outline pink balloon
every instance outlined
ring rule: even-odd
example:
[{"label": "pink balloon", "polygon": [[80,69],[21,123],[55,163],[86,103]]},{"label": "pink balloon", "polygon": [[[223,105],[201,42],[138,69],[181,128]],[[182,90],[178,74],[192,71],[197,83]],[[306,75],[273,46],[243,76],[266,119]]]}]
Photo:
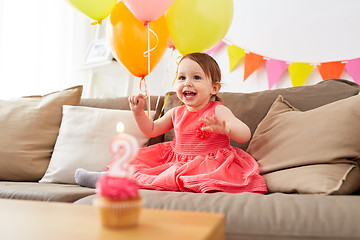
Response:
[{"label": "pink balloon", "polygon": [[169,37],[168,46],[170,49],[175,50],[176,48],[171,38],[172,37]]},{"label": "pink balloon", "polygon": [[167,9],[172,5],[175,0],[122,0],[135,17],[146,24],[153,21],[157,19],[164,14]]}]

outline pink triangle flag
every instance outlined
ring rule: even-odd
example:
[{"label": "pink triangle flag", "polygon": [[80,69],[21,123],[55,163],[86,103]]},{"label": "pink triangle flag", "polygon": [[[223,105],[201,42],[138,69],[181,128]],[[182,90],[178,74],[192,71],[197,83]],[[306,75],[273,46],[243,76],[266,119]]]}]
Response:
[{"label": "pink triangle flag", "polygon": [[360,58],[358,58],[354,59],[348,60],[346,65],[345,66],[345,67],[347,71],[351,76],[356,83],[360,84]]},{"label": "pink triangle flag", "polygon": [[284,61],[274,59],[270,59],[266,61],[266,68],[268,80],[269,89],[271,89],[276,82],[277,82],[287,69],[288,68],[288,64]]},{"label": "pink triangle flag", "polygon": [[211,48],[206,51],[205,52],[205,53],[210,54],[214,53],[215,52],[221,48],[224,44],[223,40],[222,42],[221,40],[218,44]]}]

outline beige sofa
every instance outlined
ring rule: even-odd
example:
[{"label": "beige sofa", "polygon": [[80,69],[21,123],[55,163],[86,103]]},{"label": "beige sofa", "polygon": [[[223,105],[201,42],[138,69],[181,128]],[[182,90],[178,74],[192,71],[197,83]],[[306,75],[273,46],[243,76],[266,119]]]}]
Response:
[{"label": "beige sofa", "polygon": [[[351,81],[332,79],[314,85],[249,93],[221,93],[223,104],[229,107],[237,117],[244,121],[251,129],[253,136],[250,142],[243,144],[231,142],[232,145],[248,151],[258,160],[262,173],[268,184],[269,193],[264,195],[252,193],[231,194],[227,193],[199,193],[141,190],[141,194],[145,200],[145,207],[152,208],[218,212],[224,213],[226,221],[226,239],[360,239],[360,231],[358,224],[360,217],[360,173],[358,165],[360,154],[360,144],[356,141],[360,136],[359,111],[356,102],[360,102],[358,95],[360,86]],[[0,199],[5,198],[50,201],[73,202],[77,204],[91,204],[95,194],[94,189],[85,188],[72,184],[46,182],[38,183],[47,170],[53,151],[43,151],[45,160],[35,168],[42,170],[33,177],[33,171],[16,174],[15,167],[19,173],[19,162],[27,166],[40,163],[38,157],[27,163],[28,159],[19,157],[13,152],[14,161],[1,159],[9,154],[0,153]],[[51,101],[56,98],[55,107],[50,104],[51,116],[58,115],[54,132],[59,131],[62,105],[77,105],[105,109],[129,109],[126,97],[111,99],[77,99],[81,93],[81,86],[41,97]],[[169,133],[150,140],[149,144],[171,140],[173,134]],[[175,94],[171,93],[166,105],[165,111],[178,104]],[[36,135],[41,130],[34,128],[32,140],[37,141],[40,136],[48,136],[50,131]],[[53,133],[52,144],[44,148],[52,150],[59,135]],[[158,116],[164,99],[162,96],[155,115]],[[0,140],[0,151],[4,151],[6,140]],[[59,101],[56,97],[63,95],[65,91],[67,100]],[[157,98],[152,96],[152,108],[155,109]],[[35,147],[31,148],[27,147],[27,151],[34,151]],[[1,118],[10,114],[0,115],[0,125]],[[0,102],[1,106],[10,102]],[[68,102],[69,94],[73,100]],[[39,117],[34,120],[38,122]],[[21,137],[26,140],[26,136]]]}]

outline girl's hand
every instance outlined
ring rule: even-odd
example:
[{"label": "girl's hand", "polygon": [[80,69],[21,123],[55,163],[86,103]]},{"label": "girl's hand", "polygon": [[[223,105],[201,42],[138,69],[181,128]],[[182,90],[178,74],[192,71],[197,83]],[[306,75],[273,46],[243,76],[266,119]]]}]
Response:
[{"label": "girl's hand", "polygon": [[210,116],[212,117],[207,116],[199,121],[203,122],[207,125],[206,127],[202,127],[201,131],[208,131],[217,133],[224,134],[228,136],[230,135],[230,130],[227,126],[225,121],[221,121],[216,118],[216,116]]},{"label": "girl's hand", "polygon": [[143,94],[139,94],[137,95],[133,95],[128,98],[129,102],[130,108],[133,112],[136,112],[143,111],[143,109],[145,102],[145,96]]}]

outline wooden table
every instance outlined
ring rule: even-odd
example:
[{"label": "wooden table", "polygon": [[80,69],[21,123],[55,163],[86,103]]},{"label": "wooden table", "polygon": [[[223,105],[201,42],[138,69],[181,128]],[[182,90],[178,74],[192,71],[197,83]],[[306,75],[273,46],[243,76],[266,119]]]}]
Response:
[{"label": "wooden table", "polygon": [[154,239],[158,240],[165,239],[177,239],[181,240],[204,239],[224,240],[224,218],[223,214],[217,213],[207,213],[184,211],[162,210],[148,209],[144,208],[141,213],[138,227],[126,229],[119,229],[115,230],[106,228],[101,225],[97,210],[94,206],[88,205],[80,205],[65,203],[60,203],[33,201],[0,199],[0,235],[1,240],[35,240],[50,239],[54,240],[58,239],[65,240],[118,239]]}]

